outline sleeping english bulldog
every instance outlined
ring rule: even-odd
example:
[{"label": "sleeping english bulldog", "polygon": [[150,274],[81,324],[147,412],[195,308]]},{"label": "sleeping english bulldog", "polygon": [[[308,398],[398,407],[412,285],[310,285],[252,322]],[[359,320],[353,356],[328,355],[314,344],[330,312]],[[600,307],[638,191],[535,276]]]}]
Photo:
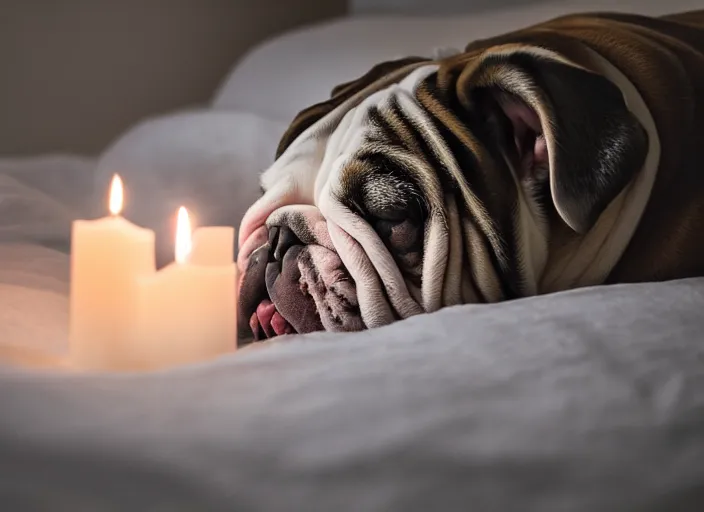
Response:
[{"label": "sleeping english bulldog", "polygon": [[282,138],[274,164],[260,176],[263,195],[246,213],[239,232],[240,303],[238,321],[241,341],[259,340],[284,334],[368,329],[449,306],[468,303],[488,303],[599,284],[663,280],[704,275],[704,10],[656,18],[614,13],[566,16],[505,35],[469,44],[464,51],[441,59],[411,57],[379,64],[360,79],[335,87],[330,99],[300,112]]}]

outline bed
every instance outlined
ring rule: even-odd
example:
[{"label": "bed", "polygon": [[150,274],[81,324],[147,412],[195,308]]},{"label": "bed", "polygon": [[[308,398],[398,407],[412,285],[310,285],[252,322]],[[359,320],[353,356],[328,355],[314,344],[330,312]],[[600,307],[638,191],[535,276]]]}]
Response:
[{"label": "bed", "polygon": [[[597,287],[498,304],[455,307],[362,333],[295,336],[251,346],[214,361],[160,372],[137,374],[71,374],[56,368],[28,368],[0,362],[0,500],[3,510],[165,510],[282,511],[499,510],[550,511],[701,510],[704,492],[704,278],[662,283]],[[467,15],[429,18],[385,16],[351,17],[284,34],[257,47],[231,70],[207,107],[146,119],[120,137],[96,159],[72,154],[0,160],[0,338],[4,347],[29,348],[56,355],[66,351],[69,235],[71,219],[104,214],[108,179],[118,169],[129,188],[126,216],[156,230],[160,262],[172,259],[171,226],[166,222],[177,204],[185,202],[203,223],[235,222],[258,194],[256,174],[270,163],[278,139],[297,110],[327,95],[332,86],[360,74],[376,61],[406,54],[427,54],[564,12],[617,7],[611,2],[585,2],[541,3]],[[650,13],[698,8],[699,1],[618,1],[619,9]]]}]

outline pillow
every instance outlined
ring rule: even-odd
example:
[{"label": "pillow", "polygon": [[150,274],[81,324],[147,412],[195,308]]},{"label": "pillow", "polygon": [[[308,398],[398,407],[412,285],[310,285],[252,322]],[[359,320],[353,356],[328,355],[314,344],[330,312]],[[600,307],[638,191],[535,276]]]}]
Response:
[{"label": "pillow", "polygon": [[247,111],[274,119],[289,121],[302,109],[327,98],[334,86],[360,76],[378,62],[408,55],[431,56],[436,47],[449,47],[464,48],[468,42],[505,32],[571,12],[602,10],[621,10],[653,15],[701,8],[701,0],[676,0],[665,2],[658,0],[569,0],[547,2],[531,5],[489,10],[454,17],[355,17],[324,23],[285,33],[256,47],[243,58],[221,85],[213,100],[214,108]]},{"label": "pillow", "polygon": [[103,216],[107,209],[107,193],[112,175],[119,172],[125,185],[125,216],[137,224],[156,230],[157,258],[160,265],[173,259],[174,223],[175,212],[181,204],[189,208],[195,225],[238,225],[246,210],[259,196],[258,174],[274,160],[276,145],[288,125],[282,122],[271,121],[249,113],[197,110],[181,112],[145,120],[131,129],[106,150],[99,160],[95,181],[96,194],[92,206],[94,216]]}]

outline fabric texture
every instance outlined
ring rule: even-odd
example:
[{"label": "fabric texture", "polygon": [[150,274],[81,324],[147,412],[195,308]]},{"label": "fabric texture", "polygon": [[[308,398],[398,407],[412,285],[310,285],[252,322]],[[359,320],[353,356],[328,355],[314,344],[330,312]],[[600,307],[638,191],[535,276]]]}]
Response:
[{"label": "fabric texture", "polygon": [[137,376],[71,376],[3,370],[0,374],[0,501],[6,510],[81,510],[364,511],[482,510],[562,511],[699,510],[703,499],[704,465],[704,346],[701,341],[704,280],[588,289],[490,306],[460,306],[374,330],[349,335],[312,334],[245,349],[214,363]]},{"label": "fabric texture", "polygon": [[29,158],[12,158],[0,159],[0,242],[15,242],[22,241],[35,243],[58,244],[65,248],[70,234],[70,221],[85,212],[93,192],[92,178],[96,163],[94,159],[73,155],[62,155],[58,154]]}]

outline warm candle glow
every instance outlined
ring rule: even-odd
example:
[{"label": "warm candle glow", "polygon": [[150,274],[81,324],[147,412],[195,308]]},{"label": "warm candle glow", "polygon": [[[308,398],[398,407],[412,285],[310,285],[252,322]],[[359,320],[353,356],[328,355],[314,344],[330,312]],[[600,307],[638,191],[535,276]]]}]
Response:
[{"label": "warm candle glow", "polygon": [[113,177],[111,184],[109,200],[109,210],[112,215],[118,215],[122,211],[123,205],[123,200],[124,194],[122,181],[119,175],[115,174]]},{"label": "warm candle glow", "polygon": [[76,220],[72,223],[71,240],[71,267],[69,333],[71,361],[76,368],[101,370],[130,367],[133,349],[126,345],[134,313],[133,308],[138,299],[137,281],[156,272],[155,257],[155,232],[135,225],[120,215],[123,207],[123,190],[121,178],[114,174],[109,192],[108,207],[111,214],[105,217],[91,220]]},{"label": "warm candle glow", "polygon": [[175,255],[175,259],[177,263],[185,263],[192,249],[191,230],[191,226],[188,212],[185,207],[180,207],[178,212],[176,232]]}]

